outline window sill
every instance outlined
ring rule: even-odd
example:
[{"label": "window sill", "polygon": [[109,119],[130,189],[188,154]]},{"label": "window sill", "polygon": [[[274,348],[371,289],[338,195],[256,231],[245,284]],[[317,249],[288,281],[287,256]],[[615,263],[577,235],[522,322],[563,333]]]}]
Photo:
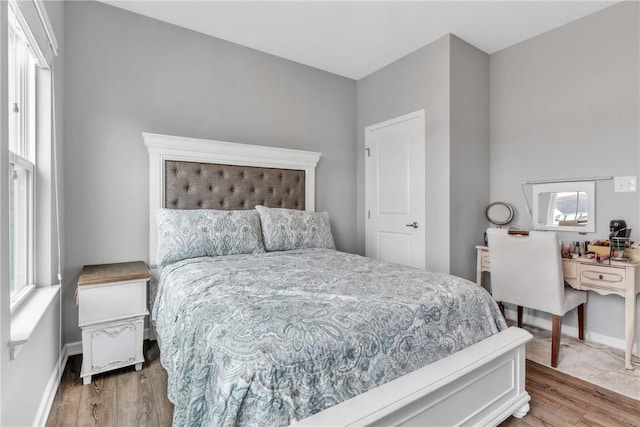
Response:
[{"label": "window sill", "polygon": [[36,288],[31,294],[28,300],[24,301],[20,305],[11,315],[11,326],[9,346],[10,354],[10,359],[14,360],[24,344],[28,341],[45,312],[60,291],[60,285]]},{"label": "window sill", "polygon": [[36,288],[34,285],[27,285],[13,297],[11,298],[10,305],[10,313],[12,314],[18,311],[18,309],[22,303],[28,300]]}]

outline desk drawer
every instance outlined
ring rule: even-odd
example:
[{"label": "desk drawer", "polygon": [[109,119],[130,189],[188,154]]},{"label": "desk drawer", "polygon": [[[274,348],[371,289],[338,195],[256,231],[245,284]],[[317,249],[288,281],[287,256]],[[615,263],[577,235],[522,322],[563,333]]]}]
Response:
[{"label": "desk drawer", "polygon": [[614,268],[607,266],[583,265],[581,267],[581,289],[591,289],[596,291],[621,292],[625,292],[625,269],[621,268]]}]

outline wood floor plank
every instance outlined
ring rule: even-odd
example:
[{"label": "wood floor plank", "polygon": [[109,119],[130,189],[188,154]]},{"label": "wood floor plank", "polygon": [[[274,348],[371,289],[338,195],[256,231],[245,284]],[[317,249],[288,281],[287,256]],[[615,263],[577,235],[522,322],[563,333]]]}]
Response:
[{"label": "wood floor plank", "polygon": [[153,394],[146,370],[136,371],[131,366],[130,368],[121,370],[116,373],[117,397],[118,425],[127,426],[154,427],[159,425],[158,420],[154,406]]},{"label": "wood floor plank", "polygon": [[95,426],[108,427],[117,425],[117,409],[116,402],[117,394],[115,377],[108,373],[93,375],[91,384],[82,386],[82,390],[77,417],[77,426]]},{"label": "wood floor plank", "polygon": [[564,396],[563,406],[585,415],[585,408],[589,408],[589,413],[594,419],[603,418],[621,425],[638,425],[640,418],[640,402],[566,374],[552,370],[530,362],[527,366],[531,365],[527,372],[531,379],[527,384],[535,385],[540,377],[540,383],[545,384],[554,395]]},{"label": "wood floor plank", "polygon": [[510,416],[500,427],[523,426],[553,426],[562,425],[585,426],[637,426],[640,421],[640,401],[635,400],[628,397],[568,375],[554,369],[527,360],[526,371],[526,389],[531,396],[531,412],[521,420]]},{"label": "wood floor plank", "polygon": [[81,388],[76,385],[81,382],[80,376],[81,368],[81,356],[71,356],[68,359],[62,375],[60,384],[57,390],[45,427],[74,426],[76,422],[81,394]]},{"label": "wood floor plank", "polygon": [[154,406],[158,420],[159,426],[171,426],[173,418],[173,405],[169,400],[167,396],[167,374],[160,361],[160,354],[157,344],[145,345],[145,365],[143,368],[147,370],[153,393]]}]

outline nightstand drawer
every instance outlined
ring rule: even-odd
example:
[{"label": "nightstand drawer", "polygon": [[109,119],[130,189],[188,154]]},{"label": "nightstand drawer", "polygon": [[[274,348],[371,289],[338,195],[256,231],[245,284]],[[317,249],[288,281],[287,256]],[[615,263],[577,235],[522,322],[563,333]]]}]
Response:
[{"label": "nightstand drawer", "polygon": [[81,376],[83,377],[121,367],[144,362],[142,347],[144,317],[138,317],[119,322],[105,323],[83,328],[82,332],[83,344],[83,363]]},{"label": "nightstand drawer", "polygon": [[582,265],[580,273],[581,275],[581,289],[591,289],[596,291],[615,292],[624,292],[625,290],[626,273],[624,268],[613,268],[609,266],[604,267],[592,265]]},{"label": "nightstand drawer", "polygon": [[78,297],[79,311],[79,326],[89,325],[93,323],[110,321],[133,316],[143,315],[147,314],[146,302],[146,280],[139,280],[135,281],[120,282],[92,285],[83,285],[79,287]]}]

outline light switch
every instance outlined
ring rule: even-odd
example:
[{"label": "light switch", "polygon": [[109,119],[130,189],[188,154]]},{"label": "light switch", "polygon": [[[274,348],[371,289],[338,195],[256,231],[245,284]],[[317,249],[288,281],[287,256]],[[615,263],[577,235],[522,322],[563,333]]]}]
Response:
[{"label": "light switch", "polygon": [[621,176],[614,178],[614,192],[637,192],[637,176]]}]

